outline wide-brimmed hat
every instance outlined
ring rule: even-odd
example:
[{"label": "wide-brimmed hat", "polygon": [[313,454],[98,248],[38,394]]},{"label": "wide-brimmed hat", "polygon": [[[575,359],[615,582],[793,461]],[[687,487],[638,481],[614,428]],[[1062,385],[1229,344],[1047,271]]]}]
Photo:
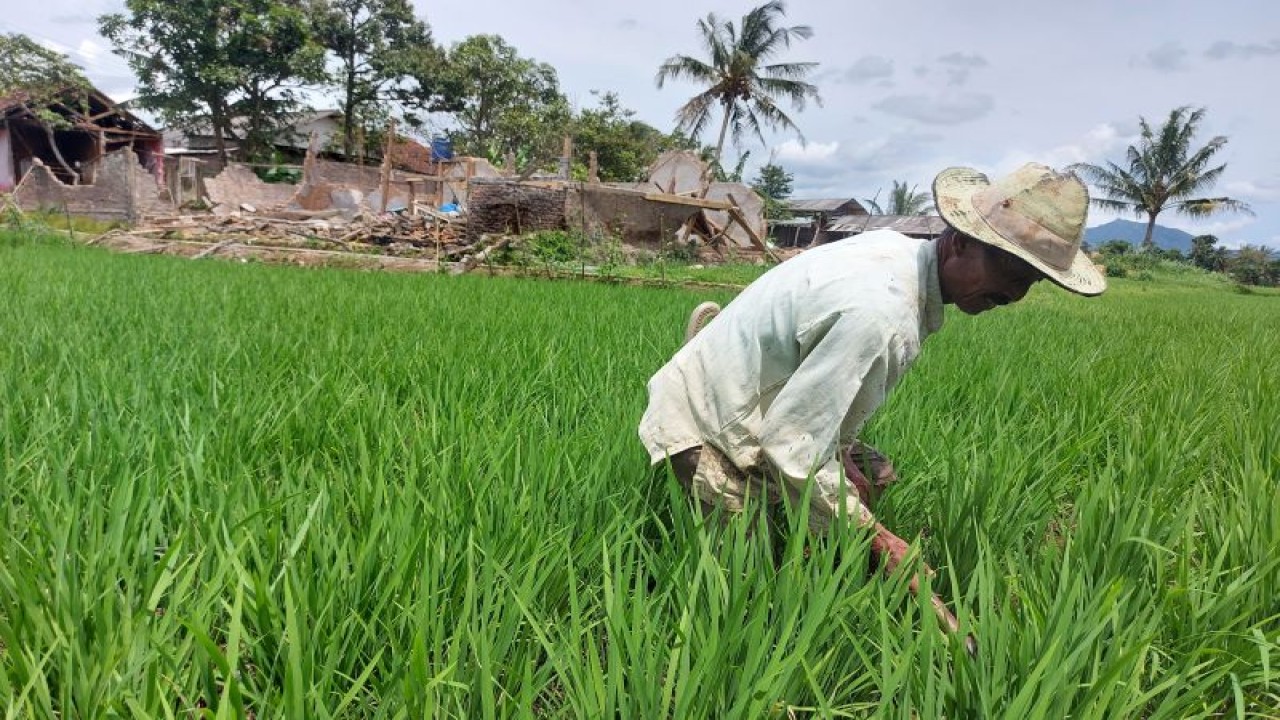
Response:
[{"label": "wide-brimmed hat", "polygon": [[1105,278],[1081,249],[1089,202],[1087,187],[1075,175],[1057,172],[1042,164],[1030,163],[993,183],[983,174],[970,168],[954,167],[941,171],[934,180],[933,189],[938,212],[946,222],[957,230],[982,242],[1013,254],[1029,263],[1055,283],[1070,291],[1083,295],[1099,295],[1107,288]]}]

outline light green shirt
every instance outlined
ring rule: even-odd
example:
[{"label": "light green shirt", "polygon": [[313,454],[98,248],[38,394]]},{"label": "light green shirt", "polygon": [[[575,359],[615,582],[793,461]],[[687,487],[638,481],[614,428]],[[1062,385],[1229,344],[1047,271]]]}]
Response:
[{"label": "light green shirt", "polygon": [[838,453],[841,445],[850,442],[915,360],[926,337],[940,328],[943,317],[935,244],[882,229],[809,250],[777,266],[748,287],[649,380],[649,402],[638,431],[653,463],[694,446],[710,444],[746,473],[773,468],[799,485],[813,473],[819,491],[837,494],[845,480]]}]

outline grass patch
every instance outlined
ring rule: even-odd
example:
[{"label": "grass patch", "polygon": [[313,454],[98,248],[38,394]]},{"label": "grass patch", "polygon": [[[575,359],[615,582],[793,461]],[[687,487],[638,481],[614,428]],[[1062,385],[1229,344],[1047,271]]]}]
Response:
[{"label": "grass patch", "polygon": [[915,538],[982,648],[976,660],[937,633],[931,610],[911,598],[902,581],[867,580],[865,534],[848,530],[806,551],[795,533],[776,567],[766,533],[703,527],[669,479],[651,474],[635,435],[647,377],[677,349],[687,311],[700,299],[730,300],[731,294],[497,278],[355,273],[119,255],[54,243],[1,243],[0,391],[0,702],[12,716],[444,717],[1262,717],[1280,707],[1280,489],[1279,317],[1273,297],[1234,294],[1228,286],[1121,281],[1095,301],[1037,286],[1026,301],[976,319],[954,314],[864,436],[893,457],[904,480],[886,495],[881,518],[902,535]]}]

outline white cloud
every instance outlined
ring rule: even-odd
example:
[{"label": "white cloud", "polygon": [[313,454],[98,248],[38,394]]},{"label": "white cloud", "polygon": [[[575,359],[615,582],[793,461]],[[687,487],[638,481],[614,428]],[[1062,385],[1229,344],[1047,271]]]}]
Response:
[{"label": "white cloud", "polygon": [[1137,64],[1163,72],[1176,72],[1188,69],[1186,61],[1189,51],[1178,42],[1167,42],[1146,53],[1144,57],[1137,61]]},{"label": "white cloud", "polygon": [[871,106],[887,113],[928,124],[949,125],[960,124],[978,119],[990,113],[996,104],[992,95],[978,93],[945,93],[937,95],[914,94],[910,95],[892,95]]},{"label": "white cloud", "polygon": [[1236,181],[1228,183],[1224,186],[1226,191],[1229,195],[1238,199],[1257,201],[1275,201],[1280,200],[1280,177],[1255,181],[1251,180]]},{"label": "white cloud", "polygon": [[97,43],[90,39],[83,39],[79,44],[76,51],[78,55],[87,61],[92,62],[102,55],[103,48]]},{"label": "white cloud", "polygon": [[894,64],[892,60],[884,57],[872,55],[867,55],[861,57],[846,70],[838,76],[840,80],[854,84],[864,83],[873,80],[890,78],[894,72]]},{"label": "white cloud", "polygon": [[[1174,224],[1182,229],[1195,235],[1209,234],[1219,236],[1237,233],[1254,224],[1256,220],[1251,217],[1239,217],[1214,221],[1197,221],[1189,220],[1171,213],[1162,213],[1157,220],[1157,224],[1166,225]],[[1234,242],[1235,246],[1251,242],[1247,239],[1238,239]]]},{"label": "white cloud", "polygon": [[777,161],[801,164],[821,164],[833,158],[841,145],[837,140],[827,143],[810,142],[802,145],[797,139],[789,139],[774,148]]},{"label": "white cloud", "polygon": [[1249,59],[1256,57],[1263,57],[1280,55],[1280,39],[1275,39],[1266,44],[1258,43],[1239,44],[1228,41],[1216,41],[1204,54],[1211,59],[1219,60],[1232,58]]},{"label": "white cloud", "polygon": [[955,86],[965,85],[971,73],[975,69],[987,67],[989,64],[985,57],[977,54],[968,54],[960,52],[954,52],[937,58],[939,63],[946,66],[945,70],[948,78],[948,84]]},{"label": "white cloud", "polygon": [[45,38],[37,38],[38,42],[46,48],[55,52],[63,54],[70,54],[71,48],[56,41]]}]

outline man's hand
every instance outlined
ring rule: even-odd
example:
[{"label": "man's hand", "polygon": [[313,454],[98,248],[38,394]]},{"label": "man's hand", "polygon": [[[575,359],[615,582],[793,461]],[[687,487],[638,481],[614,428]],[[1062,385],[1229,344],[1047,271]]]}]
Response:
[{"label": "man's hand", "polygon": [[[877,522],[875,526],[875,533],[871,545],[872,554],[877,564],[887,575],[893,573],[906,558],[910,548],[905,541]],[[953,634],[959,632],[959,623],[939,595],[934,594],[930,601],[936,616],[947,631]],[[976,640],[970,635],[965,638],[966,649],[971,656],[976,656],[977,650]],[[913,575],[909,582],[909,588],[913,595],[919,596],[920,575]],[[921,562],[922,571],[930,577],[934,577],[934,571],[926,564]]]},{"label": "man's hand", "polygon": [[845,451],[841,457],[846,477],[855,487],[864,506],[871,510],[878,498],[889,485],[897,481],[895,469],[887,457],[869,445],[855,440]]}]

